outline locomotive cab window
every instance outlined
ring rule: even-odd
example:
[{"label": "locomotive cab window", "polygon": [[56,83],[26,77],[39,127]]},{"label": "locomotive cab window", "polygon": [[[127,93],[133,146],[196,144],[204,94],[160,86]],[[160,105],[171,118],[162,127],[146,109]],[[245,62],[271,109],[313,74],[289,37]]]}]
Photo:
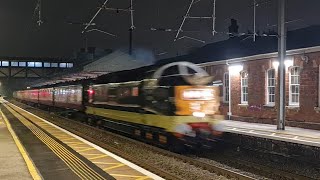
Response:
[{"label": "locomotive cab window", "polygon": [[179,72],[179,70],[178,66],[171,66],[165,70],[160,78],[159,83],[160,86],[171,86],[186,85],[186,83],[182,76]]}]

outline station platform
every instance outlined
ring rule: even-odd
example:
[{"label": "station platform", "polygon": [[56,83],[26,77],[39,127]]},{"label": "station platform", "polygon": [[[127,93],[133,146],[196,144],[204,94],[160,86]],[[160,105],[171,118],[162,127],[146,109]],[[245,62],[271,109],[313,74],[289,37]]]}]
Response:
[{"label": "station platform", "polygon": [[[0,145],[7,148],[0,148],[0,156],[1,160],[0,167],[0,179],[137,179],[141,180],[150,179],[157,179],[162,180],[162,178],[92,143],[37,116],[7,101],[0,99],[0,105],[2,118],[5,122],[11,132],[9,133],[4,123],[0,123]],[[16,146],[11,138],[10,140],[10,133],[16,138]],[[18,145],[23,151],[23,159],[17,148]],[[2,160],[8,156],[12,159]]]},{"label": "station platform", "polygon": [[285,127],[285,130],[277,130],[277,125],[263,124],[243,122],[230,120],[225,120],[222,122],[224,126],[224,131],[227,132],[236,134],[240,134],[250,136],[275,140],[280,141],[305,145],[307,146],[320,147],[320,131],[293,127]]},{"label": "station platform", "polygon": [[26,162],[24,159],[23,154],[25,154],[24,149],[20,149],[22,148],[18,143],[16,146],[16,140],[17,142],[16,136],[12,133],[14,132],[9,132],[10,127],[7,127],[8,124],[5,121],[0,114],[0,163],[0,179],[24,179],[29,180],[33,179],[30,172],[29,171],[26,163],[27,159],[26,158]]}]

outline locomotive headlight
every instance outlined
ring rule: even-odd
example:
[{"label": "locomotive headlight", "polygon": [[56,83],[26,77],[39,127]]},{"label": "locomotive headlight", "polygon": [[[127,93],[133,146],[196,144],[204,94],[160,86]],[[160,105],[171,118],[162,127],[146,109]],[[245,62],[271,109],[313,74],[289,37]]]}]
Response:
[{"label": "locomotive headlight", "polygon": [[201,112],[193,112],[193,116],[202,118],[205,117],[205,113]]},{"label": "locomotive headlight", "polygon": [[214,95],[213,97],[213,90],[211,89],[191,89],[189,90],[184,90],[183,93],[183,98],[187,100],[209,100],[213,99]]}]

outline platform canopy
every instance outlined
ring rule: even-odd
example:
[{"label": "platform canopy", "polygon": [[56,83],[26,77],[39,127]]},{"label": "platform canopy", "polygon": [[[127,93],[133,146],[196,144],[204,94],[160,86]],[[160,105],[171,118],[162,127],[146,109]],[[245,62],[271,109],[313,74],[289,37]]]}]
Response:
[{"label": "platform canopy", "polygon": [[89,64],[84,66],[84,71],[92,71],[113,72],[126,70],[135,69],[140,67],[147,66],[153,64],[152,60],[148,61],[144,60],[136,58],[135,58],[131,56],[125,52],[119,50],[114,52],[95,61]]},{"label": "platform canopy", "polygon": [[39,80],[33,83],[34,84],[30,86],[33,87],[39,87],[49,85],[53,85],[59,83],[69,82],[81,80],[88,79],[92,79],[105,74],[107,74],[110,72],[104,72],[92,71],[90,72],[83,71],[75,73],[74,73],[58,76],[52,78],[44,79]]}]

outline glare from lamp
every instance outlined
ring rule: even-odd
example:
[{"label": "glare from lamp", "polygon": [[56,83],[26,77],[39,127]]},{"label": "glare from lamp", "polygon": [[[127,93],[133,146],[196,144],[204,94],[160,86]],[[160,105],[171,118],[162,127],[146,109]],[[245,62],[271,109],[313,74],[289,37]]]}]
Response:
[{"label": "glare from lamp", "polygon": [[243,65],[231,65],[228,67],[229,73],[230,75],[234,75],[239,73],[239,72],[243,70]]},{"label": "glare from lamp", "polygon": [[[291,59],[286,59],[284,62],[286,68],[288,68],[292,66],[293,66],[293,60]],[[278,69],[279,65],[279,61],[273,61],[272,64],[275,69]]]},{"label": "glare from lamp", "polygon": [[287,68],[293,66],[293,60],[289,59],[286,59],[284,62],[284,63],[286,67]]},{"label": "glare from lamp", "polygon": [[273,61],[272,66],[273,64],[274,69],[278,69],[279,63],[278,61]]}]

